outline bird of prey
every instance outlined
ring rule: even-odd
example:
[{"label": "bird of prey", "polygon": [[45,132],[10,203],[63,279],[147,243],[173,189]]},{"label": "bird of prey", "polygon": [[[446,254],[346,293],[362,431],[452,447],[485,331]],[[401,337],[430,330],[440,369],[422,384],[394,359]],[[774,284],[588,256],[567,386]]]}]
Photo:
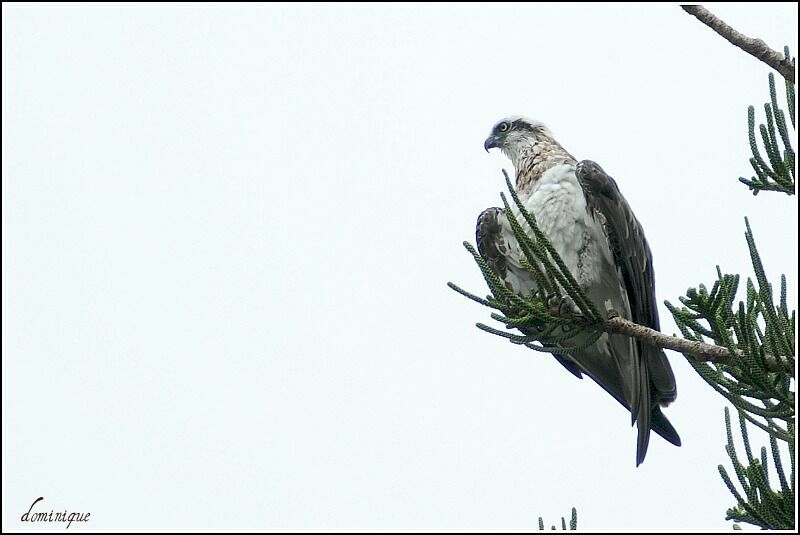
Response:
[{"label": "bird of prey", "polygon": [[[603,311],[610,305],[619,315],[636,323],[660,330],[655,295],[652,256],[641,226],[613,179],[595,162],[587,160],[579,162],[555,140],[550,130],[541,122],[515,116],[497,121],[484,144],[484,149],[499,148],[513,163],[516,173],[516,191],[525,208],[534,215],[540,228],[548,237],[575,279],[598,310]],[[579,379],[585,373],[631,412],[631,418],[638,426],[636,465],[642,464],[648,449],[650,428],[677,447],[681,444],[679,435],[660,409],[676,399],[675,377],[664,352],[659,348],[625,336],[606,333],[596,342],[580,352],[553,356]],[[524,257],[502,208],[489,208],[479,215],[476,232],[479,253],[509,290],[519,295],[528,296],[537,291],[535,280],[520,261]]]}]

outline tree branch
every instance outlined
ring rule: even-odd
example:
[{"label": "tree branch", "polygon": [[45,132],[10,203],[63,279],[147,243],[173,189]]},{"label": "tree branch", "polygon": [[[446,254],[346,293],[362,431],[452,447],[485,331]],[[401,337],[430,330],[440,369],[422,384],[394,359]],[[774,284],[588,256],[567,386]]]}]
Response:
[{"label": "tree branch", "polygon": [[695,17],[731,43],[778,71],[783,77],[793,83],[795,82],[795,62],[772,49],[761,39],[748,37],[735,30],[701,5],[681,5],[682,9]]},{"label": "tree branch", "polygon": [[[640,325],[616,315],[597,325],[597,327],[610,334],[622,334],[661,348],[673,350],[692,357],[700,361],[719,363],[729,363],[731,359],[731,353],[727,348],[701,342],[693,341],[664,334],[651,328]],[[784,371],[794,375],[794,364],[784,357],[766,354],[765,358],[767,367],[770,371]]]}]

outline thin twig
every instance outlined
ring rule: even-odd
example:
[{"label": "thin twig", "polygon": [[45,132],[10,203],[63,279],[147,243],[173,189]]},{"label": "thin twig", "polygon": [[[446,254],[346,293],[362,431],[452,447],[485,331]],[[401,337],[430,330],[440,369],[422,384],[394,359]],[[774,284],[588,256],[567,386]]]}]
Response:
[{"label": "thin twig", "polygon": [[761,39],[748,37],[735,30],[701,5],[681,5],[684,11],[692,15],[731,43],[778,71],[783,77],[793,83],[795,82],[795,62],[782,54],[772,49]]}]

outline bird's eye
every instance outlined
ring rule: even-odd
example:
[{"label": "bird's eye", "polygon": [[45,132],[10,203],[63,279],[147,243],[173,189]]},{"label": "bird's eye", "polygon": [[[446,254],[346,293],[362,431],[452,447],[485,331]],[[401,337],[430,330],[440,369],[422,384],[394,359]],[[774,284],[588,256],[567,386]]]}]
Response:
[{"label": "bird's eye", "polygon": [[499,127],[499,131],[502,133],[506,132],[509,130],[510,126],[508,122],[502,122]]}]

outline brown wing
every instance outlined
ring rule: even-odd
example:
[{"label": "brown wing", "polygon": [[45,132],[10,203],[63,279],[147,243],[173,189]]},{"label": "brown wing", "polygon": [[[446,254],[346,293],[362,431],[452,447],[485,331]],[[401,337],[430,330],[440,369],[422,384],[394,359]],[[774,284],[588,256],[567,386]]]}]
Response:
[{"label": "brown wing", "polygon": [[[576,166],[576,175],[584,191],[590,213],[599,212],[605,219],[605,230],[616,264],[619,268],[630,305],[632,321],[659,330],[660,326],[656,301],[652,254],[641,226],[614,180],[594,161],[584,160]],[[645,356],[640,366],[643,381],[649,380],[652,414],[645,417],[657,431],[669,441],[679,445],[681,439],[658,408],[658,404],[665,405],[676,399],[676,387],[675,378],[665,354],[661,349],[636,340],[638,355]],[[642,407],[640,413],[646,409]]]}]

